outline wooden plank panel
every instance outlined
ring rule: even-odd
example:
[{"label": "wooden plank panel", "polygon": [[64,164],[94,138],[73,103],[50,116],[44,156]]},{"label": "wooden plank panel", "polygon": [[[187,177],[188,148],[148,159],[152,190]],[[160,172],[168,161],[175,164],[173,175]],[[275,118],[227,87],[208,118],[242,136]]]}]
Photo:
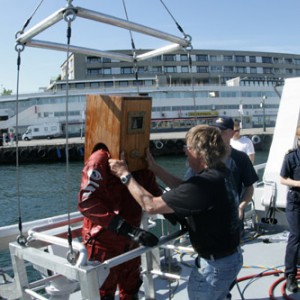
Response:
[{"label": "wooden plank panel", "polygon": [[93,147],[100,142],[105,143],[110,150],[112,157],[118,158],[121,150],[125,150],[126,159],[131,171],[146,168],[145,154],[145,150],[149,145],[150,134],[151,112],[152,102],[150,97],[131,96],[87,95],[86,116],[85,151],[85,160],[89,157],[92,152]]}]

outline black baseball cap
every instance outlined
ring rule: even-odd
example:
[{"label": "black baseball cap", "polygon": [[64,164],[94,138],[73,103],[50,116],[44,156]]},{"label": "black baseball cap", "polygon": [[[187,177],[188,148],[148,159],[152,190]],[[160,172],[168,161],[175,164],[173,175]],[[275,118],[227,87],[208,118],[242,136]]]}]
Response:
[{"label": "black baseball cap", "polygon": [[233,130],[234,128],[234,122],[232,118],[231,117],[223,116],[217,118],[214,123],[214,126],[220,128],[222,130],[230,129]]}]

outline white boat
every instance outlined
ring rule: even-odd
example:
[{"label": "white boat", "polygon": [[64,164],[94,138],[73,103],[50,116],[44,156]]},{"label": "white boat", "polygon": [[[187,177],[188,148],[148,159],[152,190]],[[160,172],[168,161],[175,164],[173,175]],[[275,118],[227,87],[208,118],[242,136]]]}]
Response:
[{"label": "white boat", "polygon": [[[131,258],[142,255],[143,259],[143,286],[140,292],[140,299],[187,299],[186,285],[190,270],[190,266],[194,263],[195,254],[189,243],[189,239],[185,232],[180,231],[161,237],[158,247],[152,248],[142,247],[96,265],[90,265],[87,258],[85,249],[78,239],[73,242],[71,250],[66,237],[68,226],[68,216],[62,216],[31,223],[24,226],[24,239],[28,234],[28,242],[22,246],[22,236],[15,241],[18,234],[18,226],[8,226],[0,229],[0,249],[8,248],[8,240],[12,241],[9,245],[12,260],[13,278],[3,275],[0,287],[0,297],[8,299],[100,299],[98,289],[107,275],[110,268]],[[300,107],[300,78],[286,79],[280,106],[272,144],[266,164],[255,166],[259,173],[264,168],[262,180],[256,186],[252,204],[245,217],[246,234],[241,244],[244,258],[244,265],[237,279],[237,283],[231,292],[233,299],[300,299],[300,295],[296,294],[292,296],[285,290],[285,279],[283,274],[285,248],[288,235],[287,225],[285,217],[285,200],[287,188],[279,183],[279,172],[285,152],[295,145],[294,129],[298,126]],[[71,215],[71,226],[74,237],[80,237],[81,217],[77,212]],[[43,279],[31,282],[27,270],[27,263],[31,264],[43,274]],[[158,218],[143,221],[143,227],[160,226],[160,222],[165,222]],[[41,293],[45,287],[49,295]]]},{"label": "white boat", "polygon": [[[70,215],[55,217],[23,224],[22,231],[18,225],[0,227],[0,249],[10,249],[12,276],[7,275],[6,271],[0,272],[0,297],[7,299],[88,299],[92,300],[100,299],[98,290],[109,273],[110,268],[137,256],[142,256],[142,265],[143,285],[139,294],[139,299],[187,299],[187,293],[186,286],[188,277],[196,255],[190,245],[188,237],[185,231],[178,231],[172,234],[161,236],[157,247],[151,248],[141,246],[133,250],[99,264],[92,264],[87,261],[87,253],[79,238],[82,218],[78,212]],[[295,144],[295,130],[299,123],[300,104],[298,100],[300,96],[300,78],[294,78],[285,80],[283,93],[279,108],[273,140],[266,164],[256,166],[257,172],[263,172],[262,180],[256,185],[253,200],[245,217],[246,235],[241,244],[244,258],[244,266],[239,275],[236,284],[231,291],[232,299],[300,299],[299,294],[291,295],[285,290],[285,280],[283,274],[283,267],[285,248],[288,234],[285,216],[285,199],[287,188],[279,183],[279,172],[285,152]],[[48,27],[62,17],[61,11],[26,34],[22,35],[18,39],[34,46],[44,47],[47,43],[30,39],[35,33]],[[159,217],[153,218],[144,217],[143,228],[148,229],[154,226],[160,226],[160,222],[166,222]],[[42,279],[37,280],[30,277],[28,265],[31,265],[42,274]],[[80,8],[80,13],[87,17],[100,18],[98,14]],[[71,244],[67,237],[69,228],[72,232],[73,240]],[[48,47],[64,47],[48,43]],[[161,34],[153,30],[152,34]],[[124,22],[130,27],[134,25]],[[180,43],[184,41],[174,40]],[[84,49],[75,48],[79,51]]]}]

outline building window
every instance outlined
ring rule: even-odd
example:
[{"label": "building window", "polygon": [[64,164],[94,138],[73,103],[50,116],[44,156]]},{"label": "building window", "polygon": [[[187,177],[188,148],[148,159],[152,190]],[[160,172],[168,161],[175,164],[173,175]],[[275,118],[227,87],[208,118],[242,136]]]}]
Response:
[{"label": "building window", "polygon": [[215,62],[220,61],[219,56],[215,55],[210,55],[210,60],[211,62]]},{"label": "building window", "polygon": [[256,56],[249,56],[249,62],[252,63],[256,63]]},{"label": "building window", "polygon": [[89,76],[93,76],[97,75],[102,74],[102,68],[88,68],[87,71],[87,75]]},{"label": "building window", "polygon": [[135,80],[134,82],[133,80],[133,86],[142,86],[143,85],[143,81],[139,80]]},{"label": "building window", "polygon": [[236,55],[235,57],[235,61],[241,63],[242,62],[246,62],[246,60],[245,56],[240,55]]},{"label": "building window", "polygon": [[143,67],[138,67],[138,73],[143,74],[143,73],[147,72],[147,67],[145,66]]},{"label": "building window", "polygon": [[243,74],[241,73],[246,73],[246,67],[236,67],[236,73]]},{"label": "building window", "polygon": [[121,67],[121,74],[133,74],[133,68],[131,67]]},{"label": "building window", "polygon": [[250,73],[255,74],[257,73],[257,68],[255,67],[250,67]]},{"label": "building window", "polygon": [[100,85],[100,83],[98,82],[91,82],[90,85],[91,88],[98,88]]},{"label": "building window", "polygon": [[85,84],[83,83],[76,83],[75,85],[76,89],[84,89],[85,88]]},{"label": "building window", "polygon": [[197,69],[197,73],[208,73],[208,67],[204,66],[198,66]]},{"label": "building window", "polygon": [[285,58],[285,63],[290,64],[294,63],[292,62],[294,61],[290,58]]},{"label": "building window", "polygon": [[228,73],[232,73],[234,70],[232,66],[224,66],[224,72]]},{"label": "building window", "polygon": [[293,69],[286,69],[286,74],[292,75],[293,73]]},{"label": "building window", "polygon": [[181,66],[181,73],[188,73],[189,71],[189,67],[187,66]]},{"label": "building window", "polygon": [[272,62],[272,57],[262,57],[262,63],[267,63],[271,64]]},{"label": "building window", "polygon": [[145,86],[152,86],[153,85],[153,81],[151,80],[145,80],[144,83]]},{"label": "building window", "polygon": [[152,68],[152,72],[155,73],[162,73],[162,67],[160,66],[155,67],[157,66],[153,66]]},{"label": "building window", "polygon": [[107,87],[112,87],[113,85],[113,81],[106,81],[105,83],[104,81],[104,86]]},{"label": "building window", "polygon": [[220,66],[211,66],[210,69],[211,72],[214,73],[221,73],[222,71],[222,67]]},{"label": "building window", "polygon": [[273,69],[271,68],[263,68],[263,74],[272,74]]},{"label": "building window", "polygon": [[88,57],[90,56],[86,57],[87,64],[88,63],[100,63],[101,61],[101,57],[96,57],[92,56]]},{"label": "building window", "polygon": [[111,59],[109,58],[103,58],[103,63],[111,63]]},{"label": "building window", "polygon": [[103,70],[103,74],[106,75],[111,75],[112,73],[111,68],[104,68]]},{"label": "building window", "polygon": [[281,74],[281,70],[278,68],[274,68],[274,74]]},{"label": "building window", "polygon": [[164,68],[165,72],[168,73],[176,73],[177,71],[176,67],[174,66],[168,66]]},{"label": "building window", "polygon": [[224,61],[227,62],[232,62],[233,60],[233,56],[231,55],[224,55]]},{"label": "building window", "polygon": [[162,57],[160,56],[154,56],[156,57],[152,57],[152,61],[161,61],[162,59]]},{"label": "building window", "polygon": [[120,81],[119,84],[120,87],[127,87],[129,85],[128,81]]},{"label": "building window", "polygon": [[186,54],[181,54],[180,56],[180,60],[183,61],[188,61],[188,55]]},{"label": "building window", "polygon": [[300,59],[294,59],[294,63],[298,65],[300,65]]},{"label": "building window", "polygon": [[208,55],[203,55],[205,54],[201,55],[196,55],[196,61],[201,61],[199,62],[208,61]]},{"label": "building window", "polygon": [[172,54],[168,54],[164,55],[164,61],[176,61],[176,55]]}]

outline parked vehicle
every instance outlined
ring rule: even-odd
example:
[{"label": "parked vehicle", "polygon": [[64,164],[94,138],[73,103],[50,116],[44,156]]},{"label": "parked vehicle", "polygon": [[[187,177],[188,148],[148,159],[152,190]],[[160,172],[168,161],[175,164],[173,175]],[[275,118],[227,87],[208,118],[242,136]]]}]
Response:
[{"label": "parked vehicle", "polygon": [[26,132],[22,135],[22,139],[26,141],[33,139],[40,139],[45,138],[49,139],[62,136],[63,134],[61,123],[47,123],[43,124],[35,125],[28,126]]}]

